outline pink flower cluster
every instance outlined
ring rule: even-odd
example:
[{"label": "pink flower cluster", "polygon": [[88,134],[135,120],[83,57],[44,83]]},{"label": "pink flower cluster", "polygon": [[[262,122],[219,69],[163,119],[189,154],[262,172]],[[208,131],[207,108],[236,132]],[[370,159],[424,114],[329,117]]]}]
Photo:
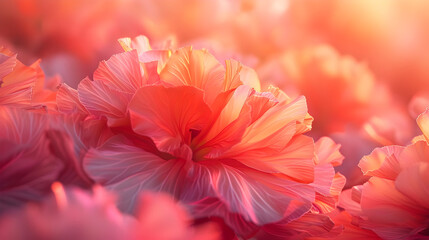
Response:
[{"label": "pink flower cluster", "polygon": [[[429,88],[427,83],[429,54],[422,50],[429,39],[429,5],[419,0],[402,1],[338,0],[315,1],[289,0],[185,1],[175,4],[170,1],[116,0],[110,3],[61,0],[10,0],[0,5],[0,34],[0,72],[0,239],[113,239],[195,240],[238,239],[390,239],[429,239]],[[131,38],[118,38],[126,35],[136,36]]]}]

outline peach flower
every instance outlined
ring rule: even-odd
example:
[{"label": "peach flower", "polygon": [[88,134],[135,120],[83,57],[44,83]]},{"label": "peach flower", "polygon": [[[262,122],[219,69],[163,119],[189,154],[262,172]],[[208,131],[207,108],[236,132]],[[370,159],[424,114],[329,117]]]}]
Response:
[{"label": "peach flower", "polygon": [[361,186],[354,187],[351,195],[345,197],[340,205],[358,218],[357,222],[360,227],[371,230],[384,239],[421,239],[427,237],[428,233],[428,225],[429,207],[427,201],[429,197],[427,189],[428,187],[429,165],[429,147],[428,143],[429,129],[429,111],[426,111],[418,117],[417,122],[424,135],[412,144],[405,147],[397,146],[389,146],[375,149],[370,155],[364,157],[359,164],[364,174],[371,177],[368,182]]},{"label": "peach flower", "polygon": [[[429,76],[428,65],[429,54],[424,50],[429,37],[428,25],[429,21],[427,14],[429,7],[428,2],[423,0],[401,0],[397,1],[383,0],[378,1],[364,0],[353,0],[349,1],[331,0],[321,2],[309,1],[291,0],[289,9],[288,20],[293,29],[289,36],[293,42],[302,43],[309,43],[320,42],[332,45],[342,53],[350,55],[361,61],[365,61],[379,80],[387,83],[400,98],[407,101],[416,91],[427,90],[427,80]],[[365,13],[365,18],[361,18],[361,13]]]},{"label": "peach flower", "polygon": [[[259,80],[254,72],[233,60],[227,60],[224,67],[208,51],[180,48],[167,58],[157,57],[156,71],[144,71],[148,64],[144,42],[126,40],[122,42],[128,52],[116,55],[102,63],[94,75],[94,81],[85,78],[76,91],[67,87],[69,94],[56,96],[66,105],[59,102],[60,111],[76,111],[85,115],[107,119],[109,125],[117,135],[109,139],[101,147],[90,149],[84,159],[84,169],[93,180],[119,193],[119,208],[127,212],[134,212],[138,193],[145,190],[166,192],[188,205],[196,219],[211,216],[223,217],[224,221],[242,236],[250,236],[259,226],[279,221],[287,223],[305,214],[314,206],[335,208],[335,197],[331,198],[331,186],[335,185],[335,192],[342,187],[340,175],[336,177],[330,160],[319,164],[315,156],[315,145],[312,138],[302,135],[310,129],[312,118],[308,115],[305,98],[291,99],[274,86],[261,93]],[[332,145],[328,142],[316,147],[323,149]]]}]

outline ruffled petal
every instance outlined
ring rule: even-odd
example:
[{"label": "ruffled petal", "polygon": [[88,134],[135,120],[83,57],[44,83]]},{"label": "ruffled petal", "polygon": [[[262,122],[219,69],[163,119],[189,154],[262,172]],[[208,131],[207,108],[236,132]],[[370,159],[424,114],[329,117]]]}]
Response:
[{"label": "ruffled petal", "polygon": [[283,102],[275,105],[267,111],[263,115],[247,128],[240,143],[233,147],[235,151],[249,150],[256,148],[262,148],[266,147],[281,150],[287,145],[296,132],[296,122],[303,121],[307,113],[307,109],[306,102],[304,97],[300,97],[290,103]]},{"label": "ruffled petal", "polygon": [[281,173],[299,182],[306,183],[310,183],[314,181],[314,169],[315,165],[313,160],[314,156],[314,143],[312,138],[301,135],[293,138],[285,148],[280,151],[262,147],[254,150],[250,149],[250,150],[243,149],[242,152],[235,151],[230,153],[232,155],[226,155],[223,157],[230,157],[235,159],[248,167],[269,173]]},{"label": "ruffled petal", "polygon": [[1,194],[0,201],[0,212],[4,211],[28,201],[37,201],[50,191],[50,186],[57,178],[63,167],[62,163],[55,158],[49,151],[49,142],[45,135],[45,132],[49,125],[49,118],[45,115],[18,110],[4,107],[0,107],[0,133],[1,131],[0,140],[0,190]]},{"label": "ruffled petal", "polygon": [[225,74],[225,69],[213,56],[206,51],[202,50],[193,50],[189,47],[185,48],[182,48],[178,50],[172,55],[164,68],[160,73],[160,77],[162,81],[171,86],[193,86],[204,91],[205,94],[204,99],[210,106],[218,94],[221,93]]},{"label": "ruffled petal", "polygon": [[96,115],[94,116],[103,117],[101,116],[107,117],[109,126],[117,125],[124,121],[127,116],[127,111],[128,103],[130,102],[132,95],[128,93],[119,91],[113,88],[102,81],[92,81],[88,78],[84,78],[80,83],[78,87],[78,95],[80,101],[90,113]]},{"label": "ruffled petal", "polygon": [[62,113],[66,113],[69,114],[74,113],[78,113],[89,114],[89,113],[79,100],[78,91],[68,86],[68,85],[64,83],[60,85],[60,86],[57,93],[56,98],[58,110]]},{"label": "ruffled petal", "polygon": [[114,55],[110,59],[106,61],[102,61],[94,73],[94,80],[97,81],[98,80],[110,83],[113,88],[129,93],[134,93],[138,88],[142,87],[145,83],[143,79],[138,58],[137,52],[135,49],[130,51]]},{"label": "ruffled petal", "polygon": [[190,144],[192,134],[191,130],[199,131],[208,125],[211,113],[209,107],[204,103],[203,96],[203,92],[193,87],[186,86],[167,88],[160,86],[147,86],[138,90],[130,103],[129,107],[132,125],[135,132],[149,137],[153,140],[159,149],[172,154],[176,154],[177,149],[184,147],[183,144]]},{"label": "ruffled petal", "polygon": [[246,105],[246,101],[252,90],[247,86],[242,85],[235,89],[220,112],[213,114],[213,123],[208,127],[206,131],[203,131],[194,139],[195,151],[198,155],[202,155],[206,154],[206,148],[210,149],[209,157],[216,157],[224,151],[239,142],[246,128],[250,123],[250,108]]},{"label": "ruffled petal", "polygon": [[399,163],[398,158],[404,149],[403,147],[399,146],[385,146],[387,147],[378,148],[374,150],[370,155],[364,156],[361,160],[358,165],[362,170],[365,175],[372,176],[380,177],[393,180],[401,170],[401,167]]},{"label": "ruffled petal", "polygon": [[344,157],[339,151],[341,146],[340,144],[336,144],[331,138],[327,137],[321,137],[315,144],[315,151],[317,155],[318,159],[318,164],[332,164],[332,166],[337,166],[341,165],[344,158]]},{"label": "ruffled petal", "polygon": [[84,168],[90,177],[107,188],[113,190],[119,194],[118,207],[122,210],[129,213],[133,212],[136,205],[136,201],[139,193],[145,190],[166,192],[177,198],[183,190],[183,181],[186,175],[185,161],[173,159],[169,160],[165,160],[152,153],[147,152],[140,148],[135,146],[122,136],[115,136],[108,140],[104,145],[97,149],[90,149],[86,155],[84,161]]}]

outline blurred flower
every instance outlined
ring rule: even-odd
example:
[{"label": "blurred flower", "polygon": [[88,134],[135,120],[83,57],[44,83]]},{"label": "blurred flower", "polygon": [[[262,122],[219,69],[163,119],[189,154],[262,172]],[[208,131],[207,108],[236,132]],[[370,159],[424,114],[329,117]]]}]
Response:
[{"label": "blurred flower", "polygon": [[51,185],[56,199],[48,198],[40,204],[30,204],[21,210],[9,213],[0,219],[0,237],[5,240],[18,239],[108,239],[149,239],[160,240],[203,239],[218,239],[216,229],[212,226],[205,226],[198,229],[190,227],[186,212],[170,198],[166,195],[146,193],[141,196],[139,203],[141,208],[137,219],[121,213],[115,206],[115,198],[112,194],[107,192],[99,186],[94,186],[92,194],[79,189],[72,189],[64,190],[63,186],[58,182]]},{"label": "blurred flower", "polygon": [[421,139],[406,147],[396,146],[389,146],[375,149],[370,155],[364,157],[359,164],[364,174],[371,177],[368,182],[361,186],[354,187],[350,195],[344,195],[343,199],[340,203],[340,206],[359,218],[357,222],[360,227],[371,230],[384,239],[424,238],[427,237],[428,225],[429,207],[427,203],[428,195],[427,187],[429,172],[429,147],[428,143],[429,129],[429,111],[426,111],[418,117],[417,122],[423,133]]},{"label": "blurred flower", "polygon": [[[376,2],[369,0],[357,0],[345,1],[337,0],[319,1],[303,0],[291,0],[287,20],[292,29],[289,35],[293,43],[312,43],[316,42],[330,44],[343,54],[351,55],[360,61],[367,62],[377,79],[388,84],[401,99],[407,101],[416,91],[427,90],[427,80],[429,76],[428,65],[429,55],[424,50],[429,37],[428,25],[429,21],[427,14],[429,7],[428,2],[423,0],[401,0],[397,1],[381,0]],[[365,19],[360,16],[364,11]]]}]

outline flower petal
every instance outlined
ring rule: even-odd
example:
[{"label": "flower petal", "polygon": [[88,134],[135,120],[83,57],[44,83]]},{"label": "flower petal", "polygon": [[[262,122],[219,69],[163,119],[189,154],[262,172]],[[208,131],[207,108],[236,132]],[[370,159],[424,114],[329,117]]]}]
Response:
[{"label": "flower petal", "polygon": [[143,80],[137,53],[136,49],[130,51],[114,55],[110,59],[106,61],[102,61],[99,65],[97,69],[94,73],[94,80],[97,81],[98,80],[107,82],[113,84],[109,86],[116,88],[121,91],[129,93],[134,93],[137,89],[141,87],[145,84]]},{"label": "flower petal", "polygon": [[147,86],[138,90],[130,103],[129,107],[132,125],[135,132],[149,137],[153,140],[159,149],[172,154],[176,154],[176,150],[182,148],[182,144],[190,144],[192,134],[191,130],[200,130],[207,125],[210,118],[211,112],[209,108],[203,101],[203,92],[193,87],[185,86],[166,88],[162,86]]},{"label": "flower petal", "polygon": [[78,86],[78,94],[80,102],[84,105],[87,110],[92,114],[99,117],[103,116],[107,117],[109,126],[111,126],[119,123],[127,117],[127,110],[128,104],[131,99],[132,95],[128,93],[119,91],[113,88],[102,81],[92,81],[88,78],[83,79]]},{"label": "flower petal", "polygon": [[206,51],[200,50],[193,50],[190,47],[186,48],[182,48],[176,51],[170,58],[163,70],[160,72],[160,79],[168,85],[175,86],[193,86],[205,91],[204,99],[210,106],[216,97],[222,90],[222,86],[224,79],[225,71],[223,66],[210,54]]},{"label": "flower petal", "polygon": [[136,201],[139,193],[145,190],[166,192],[177,198],[183,189],[183,179],[185,179],[186,171],[184,168],[186,162],[183,160],[170,159],[172,160],[165,160],[134,145],[125,138],[121,136],[115,136],[108,140],[104,145],[97,149],[90,149],[86,155],[84,161],[84,168],[89,175],[98,183],[104,185],[107,189],[111,189],[119,194],[118,208],[129,213],[133,212],[136,205]]},{"label": "flower petal", "polygon": [[400,146],[385,146],[387,147],[378,148],[374,149],[371,154],[363,157],[359,163],[358,167],[359,166],[364,174],[370,176],[375,176],[393,180],[397,175],[401,169],[398,159],[404,148]]}]

